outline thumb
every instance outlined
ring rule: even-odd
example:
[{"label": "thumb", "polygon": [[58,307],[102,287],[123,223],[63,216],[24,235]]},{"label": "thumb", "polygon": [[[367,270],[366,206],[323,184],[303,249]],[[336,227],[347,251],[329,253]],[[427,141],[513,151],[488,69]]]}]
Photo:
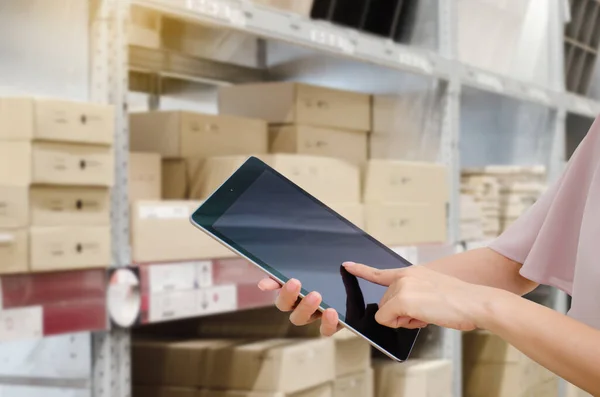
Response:
[{"label": "thumb", "polygon": [[344,262],[343,265],[346,270],[355,276],[383,286],[389,286],[397,279],[401,277],[403,269],[402,268],[381,270],[362,264],[351,262]]}]

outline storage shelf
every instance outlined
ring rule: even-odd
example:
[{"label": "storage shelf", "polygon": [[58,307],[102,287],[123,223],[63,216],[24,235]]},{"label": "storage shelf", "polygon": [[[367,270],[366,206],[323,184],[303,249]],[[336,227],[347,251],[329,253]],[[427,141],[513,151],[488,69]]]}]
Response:
[{"label": "storage shelf", "polygon": [[563,96],[563,104],[568,112],[592,118],[596,118],[600,113],[600,102],[595,101],[595,100],[571,93],[568,93]]}]

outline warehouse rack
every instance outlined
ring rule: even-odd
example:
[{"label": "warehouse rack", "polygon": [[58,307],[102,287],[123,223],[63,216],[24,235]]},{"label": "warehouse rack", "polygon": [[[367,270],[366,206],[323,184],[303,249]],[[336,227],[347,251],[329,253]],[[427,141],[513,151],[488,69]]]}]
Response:
[{"label": "warehouse rack", "polygon": [[[442,98],[440,160],[449,167],[452,192],[449,209],[449,233],[451,246],[439,248],[444,254],[453,252],[458,241],[459,197],[461,157],[459,142],[461,123],[461,92],[470,89],[547,108],[551,119],[551,151],[548,155],[548,164],[552,177],[556,177],[564,166],[566,121],[567,113],[593,119],[600,111],[600,102],[564,91],[564,82],[557,78],[549,88],[517,80],[461,63],[456,56],[456,3],[449,0],[434,0],[437,11],[437,50],[400,44],[320,21],[316,21],[241,0],[89,0],[87,8],[72,18],[85,19],[85,32],[80,30],[90,59],[80,68],[85,68],[88,86],[68,95],[80,99],[113,104],[116,110],[115,156],[115,185],[112,200],[113,269],[129,267],[131,260],[129,238],[129,209],[127,192],[128,132],[129,90],[160,95],[161,81],[170,79],[189,82],[219,81],[233,83],[266,79],[263,70],[204,60],[167,51],[127,46],[127,21],[131,6],[135,5],[195,23],[231,29],[267,39],[289,43],[324,54],[362,62],[433,79],[439,83],[438,93]],[[106,300],[110,279],[103,271],[87,270],[52,274],[6,276],[1,278],[0,342],[23,337],[46,336],[93,330],[91,378],[76,387],[91,388],[91,395],[122,397],[130,395],[130,331],[110,325]],[[462,395],[461,333],[442,329],[432,355],[452,359],[454,366],[455,397]],[[562,0],[554,0],[552,10],[553,52],[551,61],[563,76],[563,27]],[[153,288],[146,275],[152,269],[142,267],[140,278],[142,310],[140,323],[149,323],[148,291]],[[403,247],[398,252],[416,262],[419,257],[436,256],[424,247]],[[247,306],[235,305],[231,310],[268,305],[272,300],[272,296],[257,294],[255,299],[243,299]],[[566,312],[566,300],[563,294],[556,293],[554,307]],[[14,88],[8,92],[36,93],[32,83],[27,89]],[[73,0],[61,0],[59,8],[73,7]],[[42,381],[27,378],[22,384],[47,384]],[[50,18],[57,13],[39,13],[37,17]],[[40,6],[40,0],[27,0],[26,4]],[[183,316],[203,315],[203,312],[191,312]],[[11,379],[8,383],[19,384],[19,380]],[[172,264],[173,268],[176,272],[179,264]]]}]

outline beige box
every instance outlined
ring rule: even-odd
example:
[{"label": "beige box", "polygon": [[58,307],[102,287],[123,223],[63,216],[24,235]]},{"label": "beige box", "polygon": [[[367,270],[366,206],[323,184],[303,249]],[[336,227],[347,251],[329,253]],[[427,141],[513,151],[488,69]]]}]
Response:
[{"label": "beige box", "polygon": [[525,397],[534,396],[552,396],[552,393],[546,394],[549,390],[549,385],[554,385],[553,393],[556,393],[558,389],[558,381],[557,377],[531,360],[530,362],[497,364],[487,363],[464,366],[464,388],[466,397],[486,397],[491,395],[498,397],[510,397],[521,396]]},{"label": "beige box", "polygon": [[266,123],[261,120],[249,119],[226,115],[212,115],[180,111],[161,111],[158,112],[134,113],[130,115],[130,144],[132,151],[160,153],[163,158],[180,158],[197,157],[202,158],[211,156],[240,155],[252,153],[260,154],[268,152],[268,133]]},{"label": "beige box", "polygon": [[114,166],[112,150],[108,147],[88,145],[68,144],[44,142],[27,142],[0,142],[0,185],[11,185],[26,186],[32,184],[52,184],[87,186],[112,186],[113,182]]},{"label": "beige box", "polygon": [[[323,157],[283,154],[275,155],[259,156],[263,161],[308,192],[327,204],[332,203],[360,203],[360,172],[358,167],[342,160]],[[191,180],[190,197],[205,199],[212,193],[247,160],[248,157],[234,156],[208,158],[199,169],[198,175]]]},{"label": "beige box", "polygon": [[110,192],[109,188],[49,186],[36,186],[32,187],[16,186],[0,186],[0,228],[14,228],[32,226],[94,226],[110,224]]},{"label": "beige box", "polygon": [[188,169],[189,162],[194,162],[194,160],[178,159],[162,159],[162,198],[170,200],[183,200],[189,198],[189,182]]},{"label": "beige box", "polygon": [[463,333],[463,361],[466,363],[482,363],[493,364],[518,363],[524,360],[529,360],[523,353],[499,337],[486,331],[473,331]]},{"label": "beige box", "polygon": [[131,230],[132,258],[135,263],[144,263],[201,259],[210,259],[232,257],[237,255],[191,224],[189,219],[192,214],[200,205],[201,201],[140,201],[132,204],[131,211]]},{"label": "beige box", "polygon": [[206,386],[206,376],[209,371],[208,366],[209,352],[213,350],[224,349],[239,342],[235,340],[211,339],[178,341],[138,340],[132,344],[132,380],[134,384],[154,386],[163,385],[181,387],[201,387]]},{"label": "beige box", "polygon": [[223,87],[219,90],[219,108],[221,113],[260,118],[274,124],[288,124],[292,123],[344,129],[363,131],[370,131],[370,96],[365,94],[303,84],[287,82],[248,84]]},{"label": "beige box", "polygon": [[337,378],[356,373],[363,372],[371,367],[371,348],[368,342],[354,334],[346,329],[343,329],[333,336],[335,347],[335,374]]},{"label": "beige box", "polygon": [[203,396],[202,392],[198,390],[191,388],[165,387],[155,387],[147,386],[133,385],[132,390],[132,397],[199,397]]},{"label": "beige box", "polygon": [[302,16],[309,17],[310,15],[313,3],[313,0],[304,0],[300,1],[294,0],[252,0],[254,3],[261,4],[286,11],[289,11],[298,14]]},{"label": "beige box", "polygon": [[131,9],[127,35],[129,44],[136,46],[159,49],[161,45],[161,32],[162,18],[160,13],[137,6],[133,5]]},{"label": "beige box", "polygon": [[453,374],[451,361],[447,360],[416,360],[410,360],[405,363],[398,363],[388,360],[374,362],[374,371],[375,397],[397,397],[420,396],[450,397],[453,396]]},{"label": "beige box", "polygon": [[448,201],[449,192],[446,167],[440,164],[380,160],[370,160],[367,165],[364,189],[364,202],[369,203],[398,202],[425,203],[442,203]]},{"label": "beige box", "polygon": [[131,152],[129,158],[129,188],[128,193],[130,202],[142,200],[157,200],[161,199],[162,181],[161,158],[159,154],[153,153]]},{"label": "beige box", "polygon": [[306,340],[274,339],[236,346],[230,351],[215,352],[209,366],[212,370],[207,378],[210,389],[220,389],[249,390],[263,392],[271,392],[294,393],[334,380],[334,350],[333,341],[329,339],[312,339]]},{"label": "beige box", "polygon": [[445,243],[447,236],[446,229],[446,207],[444,203],[435,204],[365,204],[365,230],[374,237],[388,246],[397,246],[430,243]]},{"label": "beige box", "polygon": [[111,145],[114,138],[114,112],[112,106],[60,100],[24,98],[0,98],[0,140],[38,140]]},{"label": "beige box", "polygon": [[360,131],[344,130],[303,125],[276,125],[270,127],[269,131],[270,147],[270,152],[275,153],[293,153],[320,156],[333,157],[348,161],[352,163],[361,164],[367,160],[367,133]]},{"label": "beige box", "polygon": [[220,391],[212,390],[207,390],[203,391],[202,397],[333,397],[333,390],[331,382],[305,390],[292,393],[276,392],[241,391],[237,390],[224,390]]},{"label": "beige box", "polygon": [[373,370],[369,368],[359,372],[339,377],[334,381],[333,388],[333,397],[371,397],[374,395],[373,374]]},{"label": "beige box", "polygon": [[332,209],[355,225],[364,230],[365,224],[365,220],[364,205],[359,203],[327,203]]},{"label": "beige box", "polygon": [[31,271],[44,271],[67,270],[87,268],[97,268],[108,267],[111,263],[111,243],[110,226],[89,226],[85,227],[75,226],[62,226],[60,227],[34,227],[30,229],[30,239],[29,266]]},{"label": "beige box", "polygon": [[25,227],[20,229],[0,229],[0,274],[21,273],[27,272],[29,269],[29,236],[28,231]]}]

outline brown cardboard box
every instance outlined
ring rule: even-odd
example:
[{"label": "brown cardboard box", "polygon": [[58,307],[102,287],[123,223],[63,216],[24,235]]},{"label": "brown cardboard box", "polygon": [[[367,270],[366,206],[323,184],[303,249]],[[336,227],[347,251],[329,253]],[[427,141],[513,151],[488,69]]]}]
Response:
[{"label": "brown cardboard box", "polygon": [[170,200],[182,200],[187,199],[189,195],[188,172],[188,160],[184,159],[162,159],[162,198]]},{"label": "brown cardboard box", "polygon": [[161,200],[161,195],[162,183],[161,158],[158,153],[151,153],[131,152],[129,159],[129,188],[128,193],[130,202],[141,200]]},{"label": "brown cardboard box", "polygon": [[292,153],[339,158],[353,163],[362,164],[367,160],[367,132],[325,128],[303,125],[275,125],[270,127],[269,131],[270,147],[270,152],[275,153]]},{"label": "brown cardboard box", "polygon": [[468,363],[493,364],[518,363],[528,359],[523,353],[499,337],[486,331],[463,332],[463,362]]},{"label": "brown cardboard box", "polygon": [[327,203],[332,209],[355,225],[362,229],[365,227],[364,205],[359,203]]},{"label": "brown cardboard box", "polygon": [[114,138],[114,112],[111,106],[87,103],[47,99],[19,98],[0,98],[0,140],[38,140],[111,145]]},{"label": "brown cardboard box", "polygon": [[365,230],[374,237],[383,243],[390,246],[397,246],[427,243],[442,243],[446,241],[446,207],[444,203],[435,204],[366,204],[365,209]]},{"label": "brown cardboard box", "polygon": [[192,388],[164,387],[152,387],[146,386],[134,385],[132,389],[132,397],[199,397],[202,395],[200,391]]},{"label": "brown cardboard box", "polygon": [[339,377],[334,381],[333,390],[333,397],[373,397],[374,393],[373,376],[373,370],[369,367],[368,369],[355,373]]},{"label": "brown cardboard box", "polygon": [[334,335],[333,339],[335,343],[335,373],[337,378],[367,370],[371,365],[371,346],[362,338],[345,329]]},{"label": "brown cardboard box", "polygon": [[236,340],[210,339],[202,340],[178,341],[136,340],[132,345],[132,380],[134,384],[155,386],[200,387],[206,386],[206,376],[209,371],[208,367],[208,355],[211,350],[224,348],[240,342]]},{"label": "brown cardboard box", "polygon": [[31,271],[43,271],[66,270],[85,268],[95,268],[108,267],[112,261],[110,226],[77,227],[73,226],[64,226],[62,227],[34,227],[30,229],[30,241],[29,266]]},{"label": "brown cardboard box", "polygon": [[399,161],[369,160],[365,177],[364,196],[364,202],[369,203],[400,202],[423,203],[442,203],[448,201],[449,193],[446,166],[432,163],[422,163]]},{"label": "brown cardboard box", "polygon": [[263,154],[267,152],[268,146],[268,133],[266,123],[261,120],[249,119],[226,115],[212,115],[179,111],[161,111],[159,112],[135,113],[130,115],[130,144],[133,151],[160,153],[163,158],[180,158],[197,157],[202,158],[211,156],[240,155],[251,153]]},{"label": "brown cardboard box", "polygon": [[46,186],[25,187],[19,186],[0,186],[0,228],[14,228],[32,226],[60,226],[64,225],[79,226],[110,225],[110,190],[106,188],[80,187]]},{"label": "brown cardboard box", "polygon": [[53,184],[87,186],[113,186],[114,164],[112,150],[108,147],[88,145],[68,144],[44,142],[18,142],[0,142],[0,184],[26,186],[34,183],[39,184]]},{"label": "brown cardboard box", "polygon": [[235,346],[231,351],[216,351],[209,365],[212,370],[207,378],[209,388],[216,389],[253,390],[251,391],[293,393],[313,387],[334,380],[334,347],[331,339],[312,339],[306,340],[274,339]]},{"label": "brown cardboard box", "polygon": [[312,388],[293,393],[275,392],[242,391],[232,390],[205,390],[202,395],[202,397],[333,397],[333,392],[331,383],[328,383]]},{"label": "brown cardboard box", "polygon": [[410,360],[405,363],[398,363],[388,360],[374,361],[374,371],[375,397],[407,397],[416,396],[449,397],[453,396],[453,374],[451,361],[447,360]]},{"label": "brown cardboard box", "polygon": [[296,83],[286,82],[271,83],[247,84],[222,87],[219,92],[219,108],[221,113],[260,118],[274,124],[302,124],[361,131],[370,131],[370,95]]},{"label": "brown cardboard box", "polygon": [[132,258],[135,263],[144,263],[201,259],[209,259],[229,257],[236,257],[234,253],[203,232],[192,225],[189,220],[192,213],[200,206],[201,202],[197,201],[140,201],[132,204],[131,213],[131,225]]},{"label": "brown cardboard box", "polygon": [[[259,156],[262,160],[308,192],[326,203],[358,203],[360,199],[360,173],[358,167],[338,159],[310,156],[282,154],[275,155]],[[191,180],[190,197],[204,199],[214,192],[222,183],[246,161],[247,157],[237,156],[209,157],[199,168],[198,175]]]},{"label": "brown cardboard box", "polygon": [[0,229],[0,274],[23,273],[28,271],[29,239],[28,230],[24,228],[20,229]]},{"label": "brown cardboard box", "polygon": [[128,25],[127,37],[130,45],[158,49],[161,45],[161,17],[160,13],[137,6],[133,5],[131,8],[130,17],[130,22]]}]

